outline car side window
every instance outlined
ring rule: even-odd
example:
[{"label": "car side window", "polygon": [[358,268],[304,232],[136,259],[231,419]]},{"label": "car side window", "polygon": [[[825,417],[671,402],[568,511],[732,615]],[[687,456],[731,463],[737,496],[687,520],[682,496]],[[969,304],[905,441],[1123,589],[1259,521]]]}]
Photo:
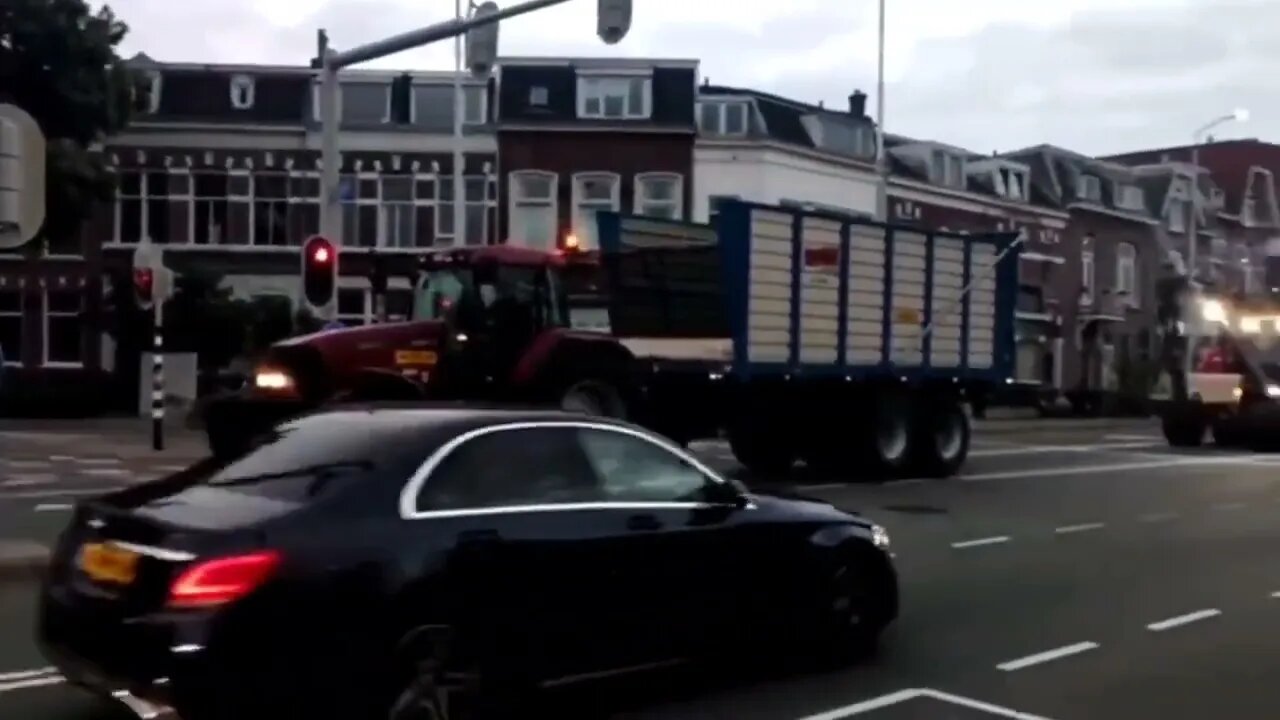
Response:
[{"label": "car side window", "polygon": [[418,512],[430,511],[493,508],[531,505],[550,505],[599,501],[597,481],[571,430],[562,428],[521,428],[495,431],[472,438],[451,451],[426,479],[417,503]]},{"label": "car side window", "polygon": [[672,452],[648,440],[617,431],[584,428],[577,432],[586,456],[599,478],[604,502],[700,502],[705,500],[707,488],[713,480]]}]

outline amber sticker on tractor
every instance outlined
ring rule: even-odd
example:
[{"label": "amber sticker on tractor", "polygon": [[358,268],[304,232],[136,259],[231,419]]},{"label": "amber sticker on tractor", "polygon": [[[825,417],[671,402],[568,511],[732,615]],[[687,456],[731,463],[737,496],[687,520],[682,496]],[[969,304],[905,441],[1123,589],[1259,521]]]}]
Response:
[{"label": "amber sticker on tractor", "polygon": [[395,363],[398,365],[434,365],[437,361],[437,355],[434,351],[422,350],[399,350],[395,352]]}]

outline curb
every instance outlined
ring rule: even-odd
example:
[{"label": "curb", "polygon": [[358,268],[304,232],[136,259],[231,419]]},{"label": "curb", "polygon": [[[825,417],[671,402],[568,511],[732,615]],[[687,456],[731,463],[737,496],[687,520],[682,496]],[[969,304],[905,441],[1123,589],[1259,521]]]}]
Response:
[{"label": "curb", "polygon": [[0,584],[38,580],[48,563],[51,554],[49,548],[37,542],[24,540],[0,540]]}]

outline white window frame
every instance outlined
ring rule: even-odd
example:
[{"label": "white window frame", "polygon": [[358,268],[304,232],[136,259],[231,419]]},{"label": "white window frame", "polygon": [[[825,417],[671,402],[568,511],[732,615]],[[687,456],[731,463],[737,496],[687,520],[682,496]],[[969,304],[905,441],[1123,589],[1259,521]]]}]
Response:
[{"label": "white window frame", "polygon": [[[255,95],[255,82],[252,76],[245,74],[236,74],[231,77],[229,83],[229,95],[232,108],[240,110],[246,110],[254,107]],[[238,98],[242,89],[245,98],[242,103]]]},{"label": "white window frame", "polygon": [[[673,207],[673,212],[669,219],[680,220],[684,219],[684,178],[682,174],[665,172],[649,172],[636,174],[632,210],[634,214],[641,215],[643,205],[650,204],[670,203]],[[653,181],[670,181],[674,183],[674,196],[672,200],[646,200],[646,185]]]},{"label": "white window frame", "polygon": [[25,312],[27,305],[27,293],[25,287],[19,286],[15,288],[6,287],[0,288],[0,292],[16,292],[18,299],[18,307],[16,311],[0,310],[0,318],[17,318],[19,325],[19,343],[17,349],[9,347],[0,348],[0,352],[3,352],[4,360],[3,365],[9,367],[19,367],[23,365],[22,359],[27,338],[25,318]]},{"label": "white window frame", "polygon": [[[596,229],[585,215],[584,209],[592,211],[591,219],[594,219],[594,212],[605,211],[616,211],[620,210],[621,178],[620,174],[609,172],[580,172],[572,175],[571,199],[573,212],[573,232],[582,244],[582,249],[587,250],[598,249],[598,245]],[[583,184],[589,181],[607,181],[610,185],[610,197],[607,202],[597,199],[587,199],[583,190]]]},{"label": "white window frame", "polygon": [[[705,134],[732,137],[739,137],[747,134],[750,124],[750,115],[751,103],[745,100],[709,99],[698,102],[697,106],[699,131]],[[727,116],[730,106],[741,108],[743,113],[743,121],[741,130],[731,132],[727,131]],[[703,123],[703,110],[709,107],[714,107],[716,120],[714,128],[708,128]]]},{"label": "white window frame", "polygon": [[1188,205],[1184,200],[1177,198],[1171,198],[1169,202],[1168,212],[1166,218],[1169,231],[1177,233],[1185,233],[1187,228],[1187,209]]},{"label": "white window frame", "polygon": [[1093,243],[1091,238],[1086,237],[1081,243],[1081,282],[1080,305],[1085,306],[1092,306],[1095,293],[1095,268]]},{"label": "white window frame", "polygon": [[1102,202],[1102,179],[1098,176],[1087,174],[1082,174],[1078,177],[1076,191],[1079,198],[1086,201],[1098,203]]},{"label": "white window frame", "polygon": [[965,168],[965,159],[957,154],[948,150],[938,149],[932,152],[929,157],[930,174],[935,184],[945,187],[964,189],[966,176]]},{"label": "white window frame", "polygon": [[1142,190],[1138,185],[1125,183],[1118,185],[1116,205],[1123,209],[1134,211],[1142,211],[1145,203],[1144,196]]},{"label": "white window frame", "polygon": [[[642,74],[617,72],[591,74],[579,72],[576,86],[577,96],[577,114],[579,118],[606,120],[646,120],[651,118],[653,102],[653,83],[652,74],[648,72]],[[606,90],[595,93],[591,93],[592,86],[610,83],[622,83],[627,84],[638,80],[643,82],[641,105],[640,109],[631,107],[629,86],[623,94],[624,102],[623,114],[616,116],[606,115],[604,98],[611,93]],[[588,100],[597,96],[600,100],[598,112],[589,112],[587,106]]]},{"label": "white window frame", "polygon": [[549,88],[544,85],[534,85],[529,88],[529,93],[528,102],[531,107],[547,107],[549,104]]},{"label": "white window frame", "polygon": [[1128,305],[1135,308],[1139,306],[1138,263],[1137,250],[1133,243],[1123,242],[1116,245],[1116,291],[1126,293],[1126,301]]},{"label": "white window frame", "polygon": [[[538,170],[521,170],[509,173],[508,178],[509,189],[508,196],[508,242],[529,247],[529,240],[515,235],[517,211],[523,206],[542,207],[550,207],[553,220],[550,234],[552,245],[550,249],[554,249],[559,244],[559,175],[553,172]],[[524,178],[548,179],[551,187],[551,196],[547,198],[534,198],[524,197],[520,191],[520,181]]]},{"label": "white window frame", "polygon": [[1027,185],[1027,174],[1022,169],[1007,167],[998,171],[1007,174],[1008,180],[1007,182],[1002,175],[998,185],[1003,186],[1003,197],[1019,201],[1026,201],[1029,196],[1029,189]]},{"label": "white window frame", "polygon": [[[486,85],[463,85],[463,94],[464,125],[483,125],[487,123],[488,119],[488,94]],[[479,94],[479,99],[478,116],[473,117],[466,112],[470,105],[467,100],[467,95],[472,92]],[[390,117],[390,113],[388,110],[388,121]]]},{"label": "white window frame", "polygon": [[[46,287],[41,289],[40,298],[40,306],[42,329],[41,366],[53,368],[84,368],[84,355],[86,351],[86,329],[82,320],[79,327],[80,333],[80,361],[53,361],[49,360],[50,338],[50,320],[55,317],[64,318],[70,317],[81,318],[85,310],[85,296],[82,288],[78,287],[68,288],[52,288]],[[74,293],[80,299],[79,310],[74,312],[64,311],[51,311],[49,299],[52,294],[61,292]]]},{"label": "white window frame", "polygon": [[[334,292],[334,319],[345,324],[358,317],[360,326],[369,325],[373,323],[373,305],[371,288],[365,278],[351,278],[347,281],[339,283]],[[339,312],[340,304],[338,300],[340,293],[357,291],[361,293],[361,312],[357,314]]]},{"label": "white window frame", "polygon": [[[379,221],[378,246],[389,249],[412,249],[417,247],[417,218],[416,179],[413,174],[386,174],[379,176]],[[398,216],[407,211],[411,217],[410,245],[399,245],[391,243],[391,237],[399,226]],[[404,182],[409,184],[408,200],[386,200],[385,186],[388,180]]]},{"label": "white window frame", "polygon": [[149,114],[155,114],[159,111],[161,93],[163,86],[163,76],[161,72],[157,70],[151,70],[146,73],[149,82],[148,95],[148,106],[147,110]]}]

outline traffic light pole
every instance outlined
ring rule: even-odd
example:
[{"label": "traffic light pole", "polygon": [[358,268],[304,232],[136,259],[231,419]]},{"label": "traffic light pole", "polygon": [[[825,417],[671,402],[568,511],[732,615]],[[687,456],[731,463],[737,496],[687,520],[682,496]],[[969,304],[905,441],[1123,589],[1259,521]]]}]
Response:
[{"label": "traffic light pole", "polygon": [[[329,49],[327,36],[323,30],[318,33],[318,61],[320,71],[321,141],[322,162],[321,181],[321,232],[340,248],[344,245],[341,200],[339,192],[339,171],[340,161],[338,145],[339,122],[338,89],[338,71],[347,67],[439,41],[463,35],[472,29],[493,24],[541,9],[565,3],[570,0],[527,0],[521,3],[489,13],[455,18],[339,52]],[[454,201],[457,206],[464,201],[455,191]],[[460,228],[455,227],[455,237]],[[457,147],[456,158],[460,151]]]},{"label": "traffic light pole", "polygon": [[163,307],[164,302],[154,302],[154,317],[152,360],[152,401],[151,405],[152,429],[152,443],[154,451],[162,451],[164,447],[165,388],[164,375]]}]

